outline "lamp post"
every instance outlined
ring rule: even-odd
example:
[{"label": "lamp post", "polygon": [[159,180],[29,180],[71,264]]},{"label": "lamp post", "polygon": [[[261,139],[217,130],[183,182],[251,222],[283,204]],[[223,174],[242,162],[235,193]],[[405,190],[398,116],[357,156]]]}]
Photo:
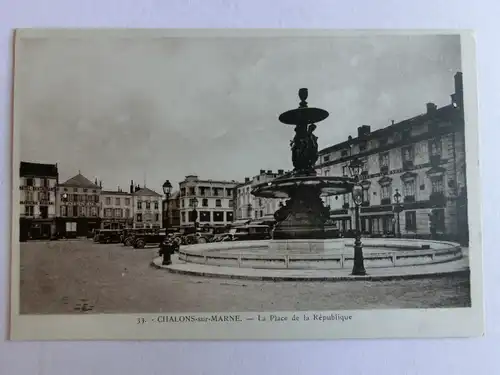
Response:
[{"label": "lamp post", "polygon": [[194,224],[194,228],[195,234],[197,231],[197,225],[198,211],[197,213],[198,200],[197,198],[193,198],[192,201],[193,210],[192,211],[192,216]]},{"label": "lamp post", "polygon": [[166,235],[168,234],[169,220],[169,209],[168,211],[169,205],[169,200],[172,188],[172,186],[169,180],[166,180],[162,186],[163,191],[166,197],[165,212],[166,217],[165,224],[165,231]]},{"label": "lamp post", "polygon": [[395,204],[394,209],[395,214],[396,212],[397,217],[396,221],[397,231],[394,231],[397,233],[397,237],[400,238],[401,237],[400,218],[400,214],[402,210],[402,205],[400,204],[401,200],[401,195],[398,190],[398,189],[395,190],[394,199]]},{"label": "lamp post", "polygon": [[349,169],[353,178],[355,179],[355,185],[353,186],[352,195],[353,201],[355,205],[355,231],[354,254],[354,262],[352,271],[352,275],[366,275],[366,271],[364,265],[363,251],[361,239],[360,206],[362,204],[363,196],[363,189],[359,182],[359,177],[364,163],[355,157],[349,165]]}]

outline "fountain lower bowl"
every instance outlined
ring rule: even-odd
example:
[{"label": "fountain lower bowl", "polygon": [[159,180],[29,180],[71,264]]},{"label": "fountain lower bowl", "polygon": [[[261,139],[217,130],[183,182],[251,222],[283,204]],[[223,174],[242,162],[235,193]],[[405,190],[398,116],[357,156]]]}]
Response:
[{"label": "fountain lower bowl", "polygon": [[[190,263],[228,267],[271,269],[334,269],[353,268],[353,239],[330,239],[307,241],[303,240],[225,242],[190,245],[181,248],[179,255],[179,260]],[[459,244],[451,242],[402,239],[363,239],[364,256],[366,269],[405,266],[420,266],[457,260],[463,257],[462,249]]]}]

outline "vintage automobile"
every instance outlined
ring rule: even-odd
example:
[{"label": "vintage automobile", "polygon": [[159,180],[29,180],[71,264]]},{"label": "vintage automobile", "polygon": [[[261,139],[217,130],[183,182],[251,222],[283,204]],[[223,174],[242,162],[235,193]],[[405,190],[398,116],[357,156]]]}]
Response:
[{"label": "vintage automobile", "polygon": [[94,231],[93,242],[98,242],[99,240],[99,235],[101,230],[99,229],[95,229]]},{"label": "vintage automobile", "polygon": [[232,236],[234,241],[245,240],[263,240],[271,238],[271,231],[269,225],[253,224],[255,225],[249,224],[241,226],[235,227],[230,229],[228,234]]},{"label": "vintage automobile", "polygon": [[112,229],[103,229],[99,231],[97,243],[98,242],[102,244],[116,243],[120,243],[121,242],[122,230]]},{"label": "vintage automobile", "polygon": [[134,248],[143,248],[149,245],[153,245],[157,248],[162,243],[166,236],[166,232],[165,229],[159,229],[155,230],[149,231],[140,234],[136,234],[132,244]]},{"label": "vintage automobile", "polygon": [[129,228],[124,230],[123,237],[121,242],[122,242],[124,246],[132,246],[137,236],[141,236],[145,234],[154,232],[154,230],[153,229],[141,228]]}]

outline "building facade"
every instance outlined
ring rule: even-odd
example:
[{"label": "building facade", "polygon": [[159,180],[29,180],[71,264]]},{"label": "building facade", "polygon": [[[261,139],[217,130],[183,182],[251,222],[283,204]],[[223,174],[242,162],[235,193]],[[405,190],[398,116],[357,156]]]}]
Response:
[{"label": "building facade", "polygon": [[275,173],[271,170],[260,170],[259,174],[252,178],[246,177],[244,183],[240,184],[236,187],[236,192],[235,209],[236,221],[241,223],[250,221],[259,222],[274,222],[274,213],[280,208],[280,203],[284,203],[284,199],[260,198],[251,194],[253,187],[259,184],[274,180],[274,179],[283,175],[285,170],[279,170]]},{"label": "building facade", "polygon": [[180,192],[176,191],[171,194],[167,202],[165,197],[162,202],[163,222],[163,227],[165,228],[178,229],[180,226]]},{"label": "building facade", "polygon": [[[179,184],[180,218],[180,228],[200,226],[207,227],[215,227],[226,226],[232,223],[234,219],[233,210],[233,205],[235,194],[235,188],[239,182],[232,181],[201,180],[195,175],[189,175]],[[194,200],[195,198],[198,202],[195,215],[194,206]]]},{"label": "building facade", "polygon": [[[349,175],[349,163],[356,157],[364,163],[360,182],[363,188],[363,201],[360,209],[361,223],[361,230],[367,234],[377,235],[392,234],[416,238],[428,238],[432,236],[457,240],[463,243],[468,241],[467,200],[462,74],[458,72],[455,76],[455,93],[451,95],[451,104],[440,108],[432,103],[427,103],[427,111],[423,114],[372,132],[369,126],[365,125],[358,128],[357,137],[321,150],[316,171],[321,175]],[[354,206],[350,194],[325,198],[325,203],[331,208],[331,218],[341,231],[348,231],[354,228]],[[400,194],[400,204],[397,204],[396,193]]]},{"label": "building facade", "polygon": [[132,228],[134,215],[133,204],[133,193],[121,190],[119,187],[116,191],[101,190],[101,229],[117,229]]},{"label": "building facade", "polygon": [[30,239],[48,239],[52,237],[56,234],[56,191],[58,180],[58,169],[57,164],[45,164],[25,162],[21,162],[19,171],[20,175],[20,183],[19,187],[20,193],[20,240],[23,241]]},{"label": "building facade", "polygon": [[100,208],[100,204],[101,184],[97,184],[97,179],[94,183],[79,173],[63,183],[58,185],[56,203],[58,216],[57,221],[57,231],[61,237],[74,237],[89,236],[95,229],[99,229],[101,225]]},{"label": "building facade", "polygon": [[157,229],[161,228],[163,223],[162,218],[162,196],[156,192],[146,187],[141,187],[138,185],[134,187],[132,182],[130,191],[134,191],[132,195],[133,211],[133,228],[140,228]]}]

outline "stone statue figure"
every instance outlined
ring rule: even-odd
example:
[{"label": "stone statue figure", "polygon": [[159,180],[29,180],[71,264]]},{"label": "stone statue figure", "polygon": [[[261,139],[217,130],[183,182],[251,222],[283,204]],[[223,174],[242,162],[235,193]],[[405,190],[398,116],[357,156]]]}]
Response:
[{"label": "stone statue figure", "polygon": [[295,137],[290,143],[292,151],[292,161],[296,172],[303,173],[309,173],[314,170],[314,166],[318,159],[318,145],[317,138],[313,133],[316,128],[316,124],[305,125],[307,124],[303,124],[295,126]]}]

